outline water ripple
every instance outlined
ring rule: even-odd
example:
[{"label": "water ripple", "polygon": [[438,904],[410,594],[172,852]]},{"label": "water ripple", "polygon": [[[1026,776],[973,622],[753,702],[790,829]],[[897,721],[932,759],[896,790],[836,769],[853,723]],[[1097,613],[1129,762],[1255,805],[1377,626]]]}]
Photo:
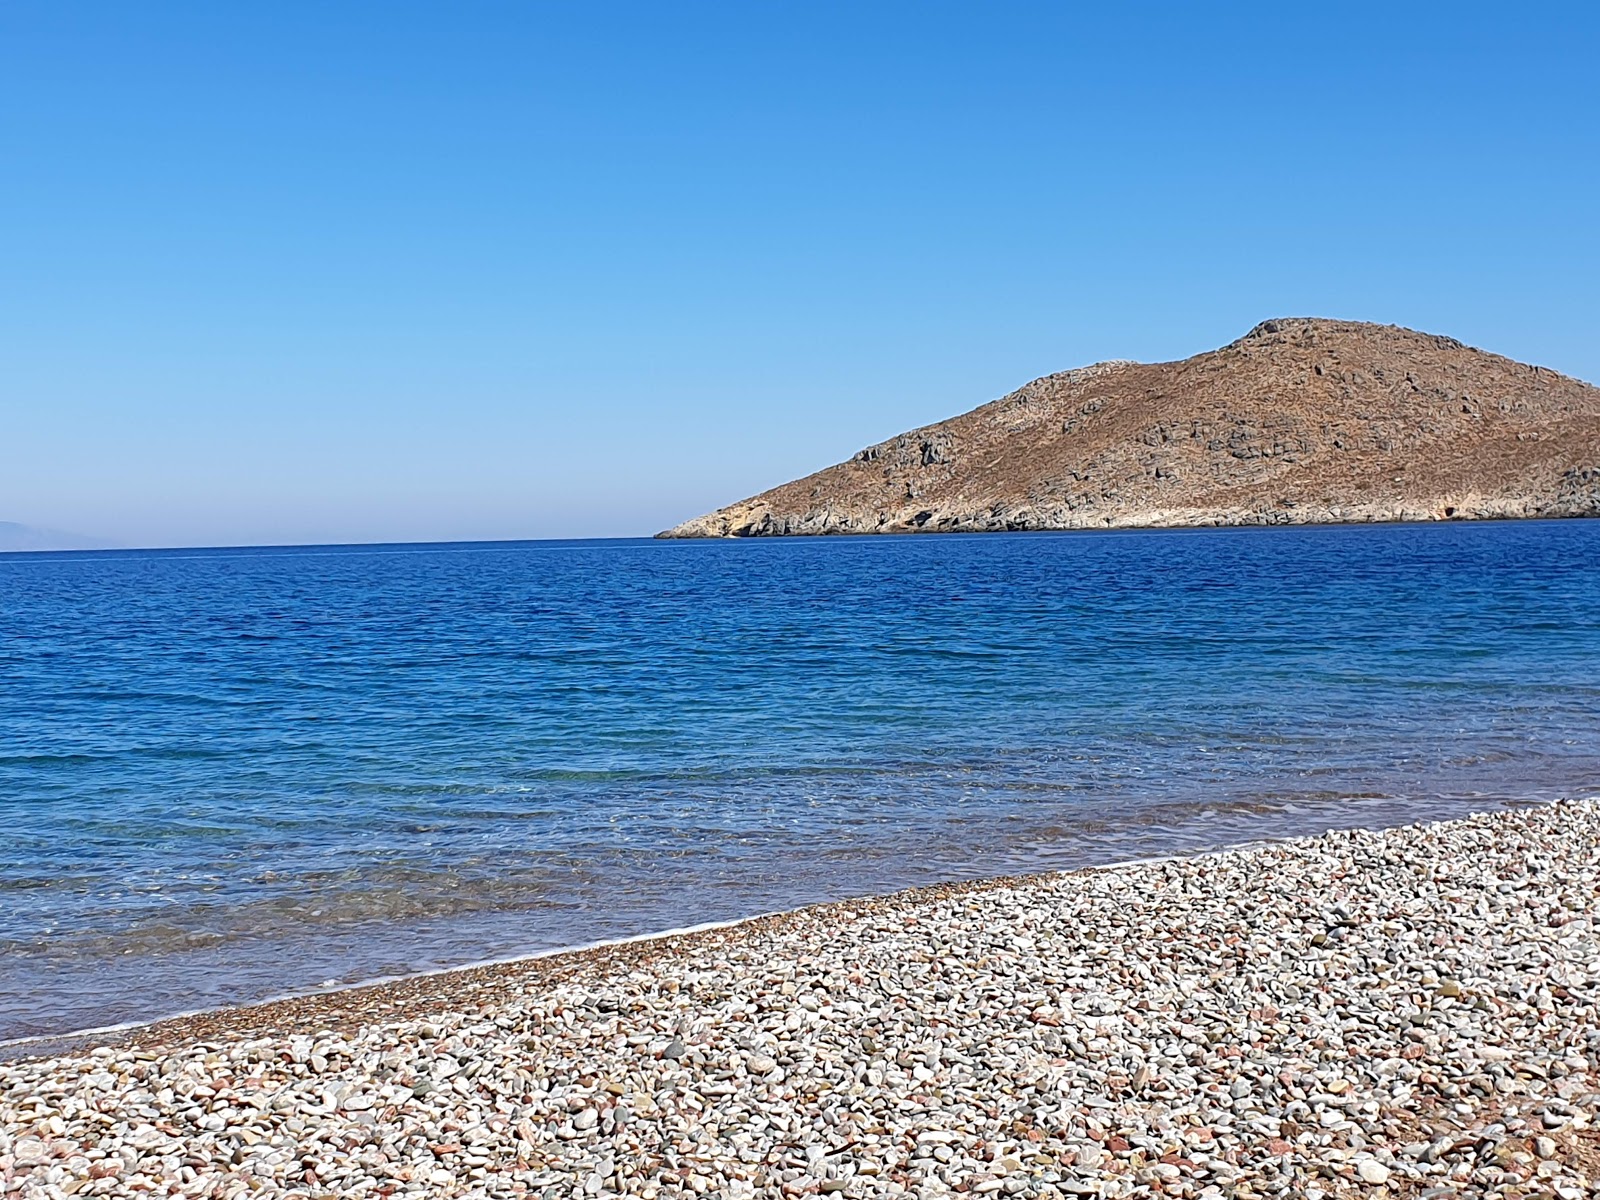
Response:
[{"label": "water ripple", "polygon": [[0,1022],[0,1039],[248,999],[299,987],[495,957],[937,880],[1176,852],[1341,824],[1382,823],[1600,790],[1600,522],[709,543],[606,542],[0,556]]}]

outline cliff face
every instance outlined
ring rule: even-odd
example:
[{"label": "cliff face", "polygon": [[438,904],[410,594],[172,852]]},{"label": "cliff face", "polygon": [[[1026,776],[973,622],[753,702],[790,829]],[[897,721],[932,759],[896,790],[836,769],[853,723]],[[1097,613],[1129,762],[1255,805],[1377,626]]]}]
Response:
[{"label": "cliff face", "polygon": [[1450,338],[1364,323],[1297,318],[1267,321],[1222,349],[1172,363],[1108,362],[1048,376],[975,410],[869,447],[849,460],[675,527],[659,537],[705,537],[1181,526],[1600,515],[1600,389],[1554,372],[1470,348]]}]

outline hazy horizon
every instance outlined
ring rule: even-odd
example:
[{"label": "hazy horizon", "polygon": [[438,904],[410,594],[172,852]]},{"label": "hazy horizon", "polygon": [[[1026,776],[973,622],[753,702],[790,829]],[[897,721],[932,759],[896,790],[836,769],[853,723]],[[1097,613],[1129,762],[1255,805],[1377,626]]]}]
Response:
[{"label": "hazy horizon", "polygon": [[1590,210],[1600,170],[1600,82],[1591,70],[1600,17],[1576,4],[1517,10],[1477,6],[1223,12],[1160,4],[1088,13],[1035,4],[661,10],[644,4],[487,6],[463,13],[373,6],[58,6],[26,1],[0,10],[0,97],[18,118],[0,126],[10,177],[0,201],[8,471],[0,481],[0,520],[138,546],[308,545],[642,536],[833,463],[887,436],[964,411],[1041,375],[1109,358],[1176,360],[1227,343],[1270,316],[1313,315],[1407,325],[1589,380],[1600,379],[1600,236]]}]

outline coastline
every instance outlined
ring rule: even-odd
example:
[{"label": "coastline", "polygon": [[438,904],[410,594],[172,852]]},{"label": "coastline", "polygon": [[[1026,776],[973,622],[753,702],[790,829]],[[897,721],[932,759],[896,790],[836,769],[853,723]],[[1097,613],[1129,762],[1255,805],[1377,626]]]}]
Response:
[{"label": "coastline", "polygon": [[1379,831],[1351,830],[1185,858],[960,884],[773,914],[708,929],[193,1016],[124,1031],[88,1052],[0,1063],[0,1176],[29,1194],[120,1194],[172,1185],[189,1195],[888,1195],[1419,1194],[1485,1194],[1585,1194],[1600,1164],[1600,881],[1600,798]]},{"label": "coastline", "polygon": [[695,947],[706,936],[757,929],[770,930],[787,919],[860,916],[862,906],[895,907],[942,900],[958,892],[979,892],[1060,877],[1194,860],[1303,839],[1290,837],[1246,842],[1193,853],[1159,855],[1094,864],[1069,870],[986,876],[827,901],[609,939],[281,994],[242,1004],[193,1009],[102,1026],[0,1040],[0,1065],[62,1056],[85,1050],[151,1041],[168,1048],[202,1040],[288,1033],[296,1030],[333,1028],[336,1021],[364,1023],[383,1016],[406,1017],[413,1006],[447,1006],[460,991],[530,980],[565,979],[578,972],[614,965],[624,956],[639,962],[652,961],[646,951]]},{"label": "coastline", "polygon": [[417,1007],[449,1006],[458,976],[462,986],[493,987],[525,972],[532,978],[565,977],[569,971],[583,971],[623,953],[643,957],[646,946],[759,926],[769,930],[785,920],[808,916],[826,920],[831,913],[848,919],[861,905],[906,906],[947,897],[956,891],[982,891],[1092,872],[1144,867],[1293,843],[1321,834],[1362,828],[1374,831],[1562,802],[1547,796],[1540,798],[1499,798],[1480,810],[1467,808],[1451,817],[1423,816],[1403,821],[1381,820],[1375,824],[1334,822],[1313,833],[1304,829],[1222,842],[1200,848],[1086,862],[1075,866],[942,879],[932,883],[863,892],[683,926],[672,926],[587,942],[553,946],[405,972],[302,987],[241,1002],[180,1009],[95,1026],[0,1039],[0,1064],[62,1055],[97,1046],[120,1045],[149,1036],[167,1045],[249,1033],[330,1027],[376,1016],[405,1015]]},{"label": "coastline", "polygon": [[[1003,507],[956,516],[941,524],[894,524],[878,513],[872,522],[860,514],[840,515],[829,509],[825,519],[773,520],[770,513],[753,509],[734,518],[721,515],[750,505],[749,500],[653,534],[661,541],[714,541],[814,537],[862,537],[941,534],[1130,532],[1135,531],[1204,531],[1239,529],[1568,521],[1600,518],[1600,499],[1542,506],[1524,499],[1473,503],[1472,507],[1442,499],[1416,503],[1384,505],[1348,505],[1323,508],[1261,509],[1256,508],[1168,509],[1101,515],[1039,514],[1025,508]],[[735,522],[750,517],[743,526]]]}]

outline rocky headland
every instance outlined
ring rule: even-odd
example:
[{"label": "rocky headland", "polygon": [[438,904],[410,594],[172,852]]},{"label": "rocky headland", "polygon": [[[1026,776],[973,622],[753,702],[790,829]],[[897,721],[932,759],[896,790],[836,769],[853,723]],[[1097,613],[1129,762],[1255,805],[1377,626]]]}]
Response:
[{"label": "rocky headland", "polygon": [[1264,321],[1229,346],[1180,361],[1153,364],[1113,361],[1046,376],[977,409],[868,447],[849,460],[664,531],[662,538],[1283,524],[1600,515],[1600,387],[1464,345],[1454,339],[1392,326],[1309,318]]}]

